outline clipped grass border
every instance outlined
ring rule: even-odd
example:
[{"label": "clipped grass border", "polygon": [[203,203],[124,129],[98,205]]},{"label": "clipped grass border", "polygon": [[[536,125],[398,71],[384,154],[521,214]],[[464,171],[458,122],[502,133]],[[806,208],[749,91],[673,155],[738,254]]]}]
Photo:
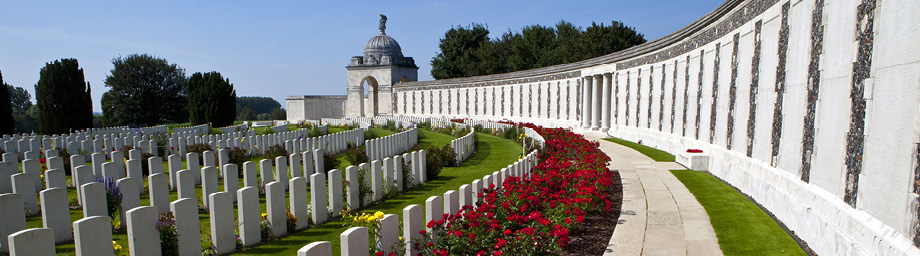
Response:
[{"label": "clipped grass border", "polygon": [[614,137],[604,138],[602,139],[604,140],[612,142],[628,147],[637,151],[651,158],[657,162],[675,162],[675,156],[668,153],[662,150],[646,146],[630,141]]},{"label": "clipped grass border", "polygon": [[721,249],[725,256],[734,255],[808,255],[798,243],[773,218],[745,195],[739,192],[729,185],[707,172],[688,170],[671,170],[672,174],[682,182],[701,204],[709,215],[710,221],[715,231]]}]

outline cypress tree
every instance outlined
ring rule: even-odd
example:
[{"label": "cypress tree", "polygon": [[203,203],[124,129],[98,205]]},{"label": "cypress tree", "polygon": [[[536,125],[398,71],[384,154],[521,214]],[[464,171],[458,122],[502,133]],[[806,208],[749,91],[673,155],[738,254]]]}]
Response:
[{"label": "cypress tree", "polygon": [[85,82],[84,73],[76,59],[62,59],[48,63],[40,70],[40,79],[35,87],[37,105],[39,110],[39,129],[42,134],[61,134],[92,127],[92,105],[89,84]]},{"label": "cypress tree", "polygon": [[3,81],[2,76],[2,72],[0,72],[0,86],[3,86],[0,89],[0,135],[5,134],[10,134],[14,133],[15,129],[12,106],[11,98],[10,93],[6,85]]},{"label": "cypress tree", "polygon": [[221,127],[231,125],[234,121],[236,117],[236,94],[233,86],[228,79],[223,78],[219,72],[213,71],[206,73],[202,73],[198,72],[192,75],[187,81],[187,95],[188,101],[189,121],[195,124],[203,124],[210,123],[214,127]]}]

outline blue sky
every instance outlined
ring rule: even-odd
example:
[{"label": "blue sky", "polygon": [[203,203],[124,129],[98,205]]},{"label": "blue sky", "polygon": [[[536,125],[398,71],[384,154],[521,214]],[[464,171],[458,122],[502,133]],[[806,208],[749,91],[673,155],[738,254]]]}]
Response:
[{"label": "blue sky", "polygon": [[0,9],[0,68],[5,82],[29,90],[34,95],[34,86],[45,63],[62,58],[77,58],[92,88],[94,111],[101,112],[99,101],[106,90],[103,81],[112,68],[111,59],[141,52],[164,58],[184,68],[187,73],[217,71],[233,83],[239,96],[269,96],[284,104],[284,97],[294,95],[344,95],[346,83],[346,66],[351,56],[361,55],[366,42],[378,33],[378,14],[388,15],[387,34],[399,41],[405,56],[414,57],[419,68],[419,80],[430,80],[430,59],[438,53],[438,41],[451,26],[467,25],[473,22],[487,24],[494,38],[507,30],[519,31],[523,26],[535,24],[552,25],[563,19],[583,28],[595,22],[622,21],[652,40],[676,31],[709,12],[723,2],[718,0],[681,1],[677,0],[625,1],[621,0],[592,1],[332,1],[328,2],[284,1],[90,1],[5,1]]}]

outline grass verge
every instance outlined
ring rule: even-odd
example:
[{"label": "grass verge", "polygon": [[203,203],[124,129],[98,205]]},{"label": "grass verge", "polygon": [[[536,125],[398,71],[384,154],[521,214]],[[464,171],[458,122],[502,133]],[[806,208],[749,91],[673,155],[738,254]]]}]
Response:
[{"label": "grass verge", "polygon": [[690,170],[672,170],[671,172],[684,184],[706,210],[716,234],[721,249],[725,255],[807,255],[789,234],[764,211],[745,196],[727,184],[708,173]]},{"label": "grass verge", "polygon": [[658,162],[672,162],[675,160],[675,156],[661,150],[646,146],[630,141],[618,138],[613,137],[611,138],[602,138],[604,140],[620,144],[627,147],[631,148],[649,157]]}]

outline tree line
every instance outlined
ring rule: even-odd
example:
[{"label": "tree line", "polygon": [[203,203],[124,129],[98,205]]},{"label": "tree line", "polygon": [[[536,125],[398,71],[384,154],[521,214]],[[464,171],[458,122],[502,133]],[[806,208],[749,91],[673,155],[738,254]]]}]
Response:
[{"label": "tree line", "polygon": [[286,119],[286,113],[278,102],[266,97],[237,97],[233,84],[218,72],[197,72],[187,77],[183,68],[164,59],[146,54],[135,54],[112,59],[113,68],[105,78],[104,85],[110,89],[103,94],[101,101],[103,112],[102,116],[93,114],[91,86],[84,78],[83,70],[76,59],[62,59],[47,63],[41,70],[39,81],[35,84],[36,104],[32,105],[31,96],[25,89],[4,83],[0,71],[0,83],[6,88],[0,88],[0,134],[38,132],[42,134],[60,134],[93,127],[126,126],[136,127],[172,123],[210,124],[214,127],[229,126],[236,120],[277,119]]},{"label": "tree line", "polygon": [[452,27],[439,42],[440,51],[431,61],[432,68],[431,74],[434,79],[444,79],[504,73],[575,62],[609,54],[646,42],[642,34],[620,22],[614,21],[609,25],[592,23],[590,27],[582,28],[564,20],[557,23],[554,27],[538,25],[525,26],[520,32],[507,31],[496,38],[489,38],[490,33],[486,25],[476,23],[466,26]]}]

